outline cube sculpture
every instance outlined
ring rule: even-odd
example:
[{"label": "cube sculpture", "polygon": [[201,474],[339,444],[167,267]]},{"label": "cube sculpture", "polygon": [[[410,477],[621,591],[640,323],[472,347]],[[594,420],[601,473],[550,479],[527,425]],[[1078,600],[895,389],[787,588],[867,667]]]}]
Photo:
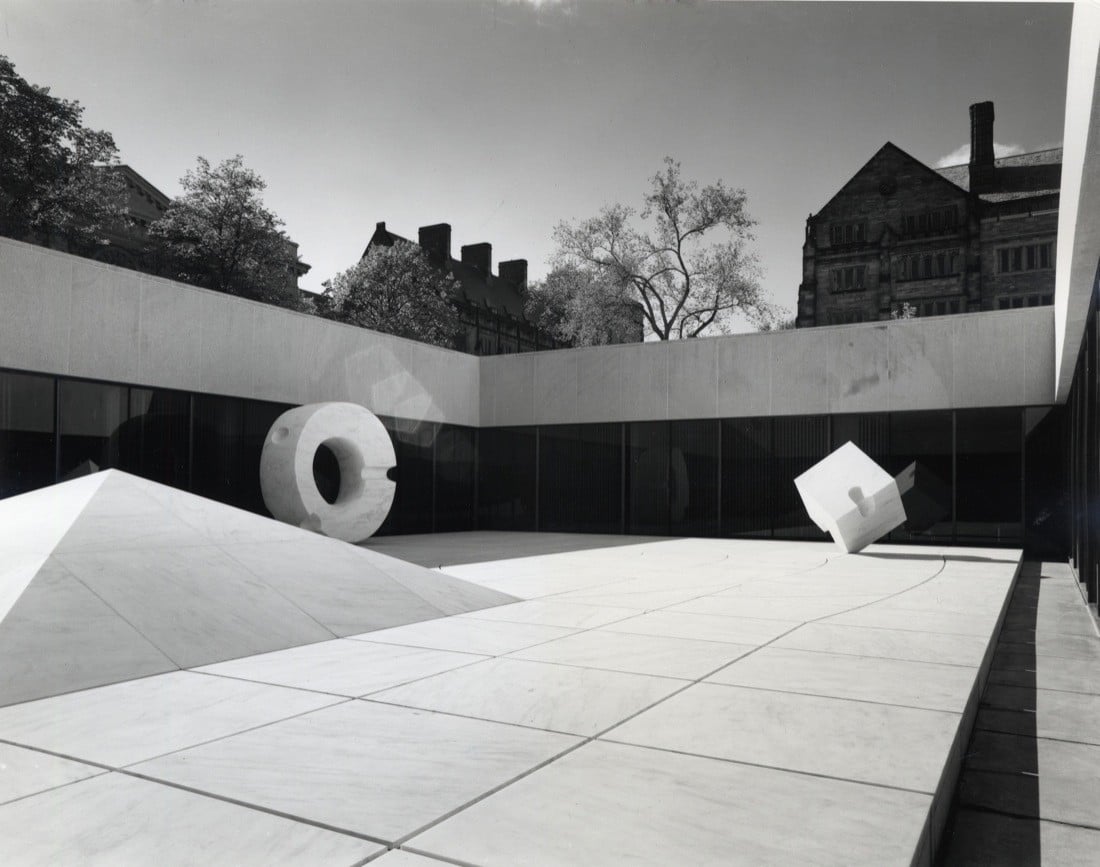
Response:
[{"label": "cube sculpture", "polygon": [[848,553],[858,552],[907,520],[896,480],[849,441],[794,480],[809,516],[819,528],[829,533],[841,549]]}]

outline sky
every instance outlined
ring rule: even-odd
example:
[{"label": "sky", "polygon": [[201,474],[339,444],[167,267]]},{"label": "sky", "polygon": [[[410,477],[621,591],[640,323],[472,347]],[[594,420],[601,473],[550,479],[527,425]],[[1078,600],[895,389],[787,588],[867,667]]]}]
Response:
[{"label": "sky", "polygon": [[421,225],[451,223],[453,247],[489,241],[494,261],[526,257],[533,280],[547,272],[557,223],[589,218],[614,201],[637,207],[666,154],[680,162],[684,176],[707,184],[718,179],[746,191],[767,296],[793,311],[800,277],[805,221],[888,140],[930,165],[967,161],[970,103],[994,100],[997,153],[1037,150],[1061,144],[1071,9],[1070,4],[753,2],[653,3],[611,0],[0,0],[0,49],[26,79],[85,106],[85,125],[113,133],[121,159],[171,197],[199,154],[216,162],[238,153],[267,181],[266,200],[313,269],[300,283],[310,291],[357,261],[378,221],[412,239]]}]

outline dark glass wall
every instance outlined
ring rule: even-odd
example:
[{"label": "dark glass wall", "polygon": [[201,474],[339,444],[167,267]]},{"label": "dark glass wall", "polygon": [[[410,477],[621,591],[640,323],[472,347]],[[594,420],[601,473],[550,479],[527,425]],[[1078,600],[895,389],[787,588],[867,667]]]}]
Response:
[{"label": "dark glass wall", "polygon": [[[240,505],[236,499],[236,492],[244,483],[245,468],[242,464],[242,443],[244,435],[244,400],[210,395],[195,395],[193,401],[193,458],[191,472],[193,493],[233,505]],[[255,479],[258,485],[258,466]]]},{"label": "dark glass wall", "polygon": [[1069,519],[1070,562],[1083,586],[1088,602],[1095,605],[1100,597],[1100,445],[1097,438],[1100,433],[1100,377],[1097,370],[1097,352],[1100,339],[1100,317],[1098,299],[1100,295],[1100,282],[1094,286],[1082,344],[1080,348],[1073,381],[1064,411],[1066,467],[1068,483],[1066,487],[1066,508]]},{"label": "dark glass wall", "polygon": [[955,485],[956,541],[960,543],[979,543],[990,539],[1009,544],[1021,543],[1023,520],[1022,413],[1019,408],[1008,409],[959,410],[956,414]]},{"label": "dark glass wall", "polygon": [[538,431],[539,530],[605,533],[623,533],[622,440],[622,425],[617,423],[543,426]]},{"label": "dark glass wall", "polygon": [[0,497],[11,496],[53,483],[56,477],[55,408],[55,381],[53,377],[11,372],[0,371]]},{"label": "dark glass wall", "polygon": [[433,422],[419,422],[382,416],[381,420],[386,427],[394,447],[396,462],[396,484],[395,497],[389,513],[378,533],[385,534],[429,533],[433,531],[432,519],[434,506],[433,486],[436,442],[439,425]]},{"label": "dark glass wall", "polygon": [[464,531],[474,529],[476,524],[476,430],[442,423],[438,429],[435,442],[435,523],[434,532]]},{"label": "dark glass wall", "polygon": [[637,534],[668,535],[671,509],[686,496],[686,471],[681,454],[676,460],[671,459],[669,447],[669,425],[664,422],[632,422],[625,426],[626,475],[625,482],[625,499],[627,507],[627,532]]},{"label": "dark glass wall", "polygon": [[117,431],[119,468],[136,475],[176,487],[187,488],[189,484],[191,399],[187,393],[172,391],[137,388],[129,388],[128,418]]},{"label": "dark glass wall", "polygon": [[536,427],[503,427],[478,430],[477,470],[477,525],[479,529],[508,530],[536,530],[538,446]]},{"label": "dark glass wall", "polygon": [[889,537],[890,541],[905,542],[951,543],[954,535],[954,414],[950,410],[892,413],[890,419],[888,452],[880,463],[894,477],[916,463],[916,481],[923,494],[919,505],[923,513],[914,530],[912,522],[892,532]]},{"label": "dark glass wall", "polygon": [[770,537],[774,526],[772,518],[774,493],[771,434],[772,420],[767,418],[721,419],[721,535],[731,537]]},{"label": "dark glass wall", "polygon": [[[1046,407],[763,418],[714,419],[490,428],[483,429],[382,417],[395,449],[397,492],[382,534],[479,529],[823,539],[803,508],[793,479],[843,443],[852,441],[894,476],[914,464],[925,497],[920,520],[891,533],[891,541],[1059,547],[1063,513],[1070,516],[1073,546],[1081,562],[1090,562],[1095,545],[1090,508],[1100,490],[1100,466],[1085,444],[1095,440],[1097,397],[1077,384],[1066,412]],[[265,515],[259,483],[259,458],[269,425],[290,405],[0,370],[0,494],[11,495],[98,468],[116,467]],[[338,469],[330,455],[320,454],[313,465],[320,489],[332,496],[339,489]],[[1082,352],[1082,371],[1095,364],[1095,334]],[[1070,467],[1062,467],[1062,437],[1070,437]],[[1062,478],[1075,479],[1066,500]]]},{"label": "dark glass wall", "polygon": [[59,382],[59,479],[64,480],[119,465],[120,447],[119,430],[128,417],[128,389],[124,386],[64,379]]},{"label": "dark glass wall", "polygon": [[669,460],[670,484],[669,533],[676,536],[710,537],[719,535],[719,516],[721,473],[721,425],[718,419],[692,421],[673,421],[669,423]]},{"label": "dark glass wall", "polygon": [[774,486],[772,501],[772,518],[775,536],[785,538],[825,539],[826,535],[813,523],[806,512],[793,480],[829,454],[829,418],[825,416],[777,417],[772,420],[772,442],[771,449],[772,475]]}]

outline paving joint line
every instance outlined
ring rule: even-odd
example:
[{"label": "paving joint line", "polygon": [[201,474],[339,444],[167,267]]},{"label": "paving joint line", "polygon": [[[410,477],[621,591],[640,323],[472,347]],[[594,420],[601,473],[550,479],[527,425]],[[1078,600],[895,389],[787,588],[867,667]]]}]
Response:
[{"label": "paving joint line", "polygon": [[[621,726],[640,715],[673,698],[729,666],[784,637],[802,626],[822,618],[803,622],[768,642],[747,652],[731,662],[723,664],[698,678],[686,683],[683,687],[643,708],[619,721],[613,725],[594,735],[586,738],[577,744],[553,757],[529,769],[525,772],[483,793],[479,797],[472,800],[411,833],[398,842],[402,845],[410,839],[449,819],[472,806],[521,780],[578,749],[603,737],[608,733]],[[938,576],[947,565],[941,553],[940,558],[940,568],[932,575],[923,581],[909,587],[899,593],[916,588]],[[797,572],[792,574],[809,573],[831,562],[829,557],[823,562],[801,572]],[[842,612],[843,613],[878,602],[898,594],[891,595]],[[819,776],[808,772],[796,771],[788,769],[781,769],[793,773],[800,773],[811,776]],[[700,758],[722,761],[729,761],[713,757],[700,756]],[[912,790],[902,789],[919,794],[929,794]],[[731,762],[737,764],[748,764],[743,762]],[[589,630],[579,630],[582,632],[593,631]],[[883,786],[878,786],[882,788],[890,788]],[[673,752],[666,749],[665,752]],[[833,779],[844,779],[842,778],[829,778]],[[742,586],[738,584],[733,586]],[[707,595],[716,595],[712,593]]]},{"label": "paving joint line", "polygon": [[115,769],[117,773],[158,785],[162,785],[203,797],[284,819],[293,822],[318,828],[327,831],[359,839],[379,845],[390,847],[390,841],[360,832],[283,811],[273,808],[172,781],[134,771],[124,767]]},{"label": "paving joint line", "polygon": [[120,612],[98,592],[93,588],[70,567],[65,561],[65,554],[56,554],[51,557],[64,568],[65,572],[93,595],[139,636],[144,641],[178,670],[182,670],[185,667],[174,659],[139,628]]},{"label": "paving joint line", "polygon": [[883,701],[794,690],[760,686],[731,683],[710,680],[702,684],[737,689],[744,689],[767,692],[858,703],[886,707],[890,707],[934,713],[947,714],[954,716],[962,716],[962,712],[943,708],[937,708]]}]

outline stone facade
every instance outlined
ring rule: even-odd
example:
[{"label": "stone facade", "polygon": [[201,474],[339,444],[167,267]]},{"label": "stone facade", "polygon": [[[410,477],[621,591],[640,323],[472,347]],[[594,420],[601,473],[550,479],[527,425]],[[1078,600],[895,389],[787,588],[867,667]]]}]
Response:
[{"label": "stone facade", "polygon": [[807,219],[796,325],[802,327],[891,319],[900,316],[927,316],[1052,304],[1054,289],[1054,268],[1061,161],[1060,148],[994,159],[992,146],[993,104],[971,105],[971,156],[970,163],[933,170],[888,141],[818,212]]},{"label": "stone facade", "polygon": [[461,259],[451,257],[451,225],[443,223],[420,227],[417,243],[389,231],[384,222],[379,222],[362,256],[367,256],[373,246],[390,246],[397,241],[416,243],[423,249],[433,265],[453,275],[460,285],[457,297],[453,299],[462,325],[454,349],[478,355],[492,355],[560,348],[562,344],[538,329],[525,315],[528,264],[525,258],[500,262],[496,276],[492,272],[492,248],[490,243],[467,244],[461,248]]}]

